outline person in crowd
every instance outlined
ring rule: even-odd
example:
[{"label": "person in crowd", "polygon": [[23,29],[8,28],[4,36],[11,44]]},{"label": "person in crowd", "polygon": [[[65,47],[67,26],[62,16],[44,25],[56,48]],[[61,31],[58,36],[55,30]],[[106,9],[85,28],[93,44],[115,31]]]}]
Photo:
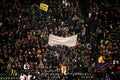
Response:
[{"label": "person in crowd", "polygon": [[27,77],[23,72],[20,76],[20,80],[26,80],[27,78]]},{"label": "person in crowd", "polygon": [[29,70],[30,68],[30,66],[28,62],[25,62],[24,67],[25,70]]}]

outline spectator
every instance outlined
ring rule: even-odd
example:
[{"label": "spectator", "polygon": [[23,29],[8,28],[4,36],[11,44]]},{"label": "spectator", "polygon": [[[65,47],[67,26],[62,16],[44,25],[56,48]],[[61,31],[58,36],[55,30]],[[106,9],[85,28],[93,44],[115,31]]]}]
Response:
[{"label": "spectator", "polygon": [[25,62],[24,67],[25,70],[29,70],[30,68],[30,64],[29,66],[28,62]]},{"label": "spectator", "polygon": [[26,80],[27,78],[27,77],[23,72],[20,76],[20,80]]},{"label": "spectator", "polygon": [[39,66],[40,71],[43,72],[44,70],[44,65],[42,61],[40,61]]}]

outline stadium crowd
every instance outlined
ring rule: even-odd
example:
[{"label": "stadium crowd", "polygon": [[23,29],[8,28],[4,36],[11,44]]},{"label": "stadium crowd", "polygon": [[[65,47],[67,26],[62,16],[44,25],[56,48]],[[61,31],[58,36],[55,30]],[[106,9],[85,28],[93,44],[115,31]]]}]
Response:
[{"label": "stadium crowd", "polygon": [[[44,1],[38,0],[2,0],[2,3],[0,3],[0,39],[0,71],[1,75],[12,76],[19,76],[23,73],[28,74],[41,73],[39,74],[50,72],[48,71],[55,70],[59,72],[60,70],[61,65],[63,65],[67,66],[67,71],[66,69],[67,74],[71,73],[93,73],[97,74],[95,71],[95,65],[98,60],[99,57],[102,56],[104,57],[104,62],[109,63],[108,69],[102,74],[107,74],[110,76],[111,80],[117,80],[116,75],[119,75],[117,71],[116,65],[118,65],[120,60],[120,49],[119,51],[120,47],[119,39],[120,41],[120,36],[112,36],[111,34],[113,30],[120,32],[120,25],[119,18],[120,20],[119,12],[120,14],[119,0],[116,0],[113,2],[109,0],[90,0],[90,1],[87,8],[81,7],[82,3],[78,0],[42,0]],[[48,40],[49,34],[53,34],[59,36],[68,37],[77,34],[78,36],[77,42],[76,46],[72,47],[63,46],[57,45],[59,46],[49,46],[48,44]],[[38,7],[41,2],[46,4],[50,6],[47,12],[39,9]],[[71,78],[71,80],[78,80],[80,79],[79,75],[78,77],[72,77],[75,75],[73,74]],[[55,77],[51,77],[49,75],[43,77],[47,79],[55,79]],[[60,76],[60,80],[63,78],[63,80],[68,78],[69,77],[64,77],[64,78]],[[113,37],[118,37],[114,40]],[[100,77],[97,75],[94,78]],[[102,75],[102,78],[104,78],[104,75]]]}]

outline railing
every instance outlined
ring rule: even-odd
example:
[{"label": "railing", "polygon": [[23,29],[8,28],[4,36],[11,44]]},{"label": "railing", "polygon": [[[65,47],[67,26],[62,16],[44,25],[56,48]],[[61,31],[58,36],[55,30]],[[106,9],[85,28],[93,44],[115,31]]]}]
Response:
[{"label": "railing", "polygon": [[[85,80],[83,79],[87,80],[85,79],[90,80],[94,79],[94,74],[90,73],[69,73],[66,75],[64,75],[59,72],[50,72],[48,73],[35,74],[31,76],[34,77],[36,74],[38,78],[39,77],[38,79],[44,79],[42,80],[47,79],[60,79],[64,77],[64,78],[69,79],[72,77],[73,78],[75,78],[77,76],[79,78]],[[10,76],[0,75],[0,80],[19,80],[19,76]]]},{"label": "railing", "polygon": [[0,75],[0,80],[20,80],[19,77],[14,76],[10,76],[2,77]]}]

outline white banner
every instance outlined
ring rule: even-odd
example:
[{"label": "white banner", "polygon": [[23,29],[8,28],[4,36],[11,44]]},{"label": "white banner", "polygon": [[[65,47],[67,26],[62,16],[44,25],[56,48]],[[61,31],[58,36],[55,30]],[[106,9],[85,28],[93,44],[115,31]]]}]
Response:
[{"label": "white banner", "polygon": [[49,37],[48,43],[50,46],[63,45],[70,47],[75,46],[77,41],[77,35],[71,36],[72,37],[67,37],[63,38],[65,37],[60,37],[50,34]]}]

